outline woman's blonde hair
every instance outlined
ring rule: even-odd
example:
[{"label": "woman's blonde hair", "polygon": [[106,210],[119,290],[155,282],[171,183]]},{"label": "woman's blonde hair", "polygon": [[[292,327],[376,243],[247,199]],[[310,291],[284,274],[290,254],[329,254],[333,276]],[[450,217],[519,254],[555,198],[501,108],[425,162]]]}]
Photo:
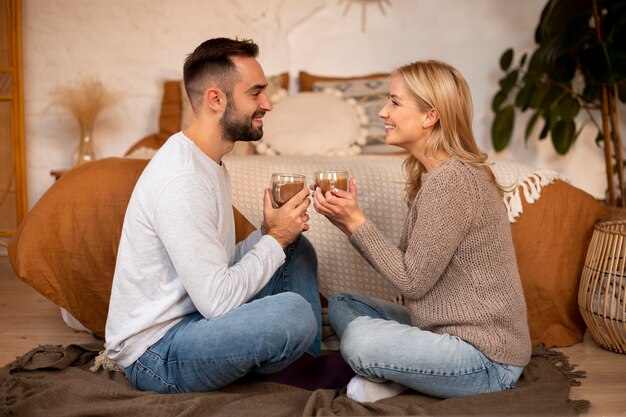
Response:
[{"label": "woman's blonde hair", "polygon": [[[471,94],[466,81],[459,71],[446,63],[434,60],[413,62],[399,68],[392,73],[401,77],[413,97],[416,101],[419,109],[424,112],[434,108],[438,113],[439,118],[431,135],[427,140],[425,147],[426,156],[434,158],[437,151],[443,151],[451,156],[476,166],[484,167],[490,174],[495,184],[495,179],[491,170],[487,165],[487,156],[479,150],[474,137],[472,127],[473,108]],[[404,168],[407,176],[406,195],[408,205],[412,202],[421,187],[421,178],[426,168],[413,156],[409,156],[404,163]]]}]

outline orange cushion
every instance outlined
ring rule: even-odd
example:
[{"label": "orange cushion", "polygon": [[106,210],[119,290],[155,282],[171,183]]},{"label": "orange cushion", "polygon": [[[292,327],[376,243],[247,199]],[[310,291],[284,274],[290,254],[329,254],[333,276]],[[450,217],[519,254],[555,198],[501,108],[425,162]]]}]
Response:
[{"label": "orange cushion", "polygon": [[[11,263],[17,275],[28,284],[55,304],[69,311],[79,322],[102,338],[104,333],[111,287],[122,225],[127,205],[136,182],[149,160],[117,158],[107,158],[77,167],[64,174],[39,200],[19,227],[9,245],[8,252]],[[239,241],[256,229],[235,209],[236,235]]]},{"label": "orange cushion", "polygon": [[582,341],[586,326],[579,312],[577,300],[579,282],[587,250],[593,231],[593,225],[607,214],[604,206],[587,193],[565,182],[558,180],[542,189],[540,198],[531,205],[522,198],[523,212],[512,225],[512,232],[517,260],[526,299],[532,344],[544,343],[547,347],[572,345]]}]

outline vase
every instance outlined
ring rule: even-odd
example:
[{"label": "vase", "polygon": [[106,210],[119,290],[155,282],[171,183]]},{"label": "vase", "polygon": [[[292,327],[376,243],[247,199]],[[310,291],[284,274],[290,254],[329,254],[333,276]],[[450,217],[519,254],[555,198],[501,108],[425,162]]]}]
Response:
[{"label": "vase", "polygon": [[75,167],[83,164],[89,162],[96,160],[96,156],[94,148],[93,139],[93,133],[92,129],[81,129],[81,137],[80,142],[77,153],[75,163]]}]

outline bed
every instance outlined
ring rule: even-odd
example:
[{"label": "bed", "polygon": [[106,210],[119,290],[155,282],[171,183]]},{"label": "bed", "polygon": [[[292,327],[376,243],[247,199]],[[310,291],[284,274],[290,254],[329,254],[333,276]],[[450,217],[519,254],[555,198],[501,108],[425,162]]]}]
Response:
[{"label": "bed", "polygon": [[[298,92],[287,93],[289,78],[286,73],[271,77],[268,92],[275,102],[275,109],[266,115],[264,139],[255,145],[239,144],[224,160],[231,179],[238,240],[260,225],[262,193],[273,171],[301,172],[311,181],[313,172],[320,169],[342,168],[358,179],[361,207],[390,239],[398,241],[405,216],[403,162],[406,155],[399,149],[385,145],[375,115],[388,94],[388,80],[385,73],[357,77],[322,77],[303,72],[298,75]],[[65,311],[68,323],[102,337],[121,227],[127,202],[135,182],[152,154],[174,133],[180,130],[189,119],[189,106],[181,92],[181,81],[165,81],[158,132],[136,142],[124,157],[103,159],[71,170],[60,178],[34,206],[9,245],[9,258],[18,276]],[[578,284],[588,243],[595,223],[606,215],[603,205],[553,172],[529,167],[510,161],[496,160],[492,167],[497,178],[503,184],[517,186],[502,199],[509,213],[517,258],[527,303],[532,343],[553,346],[568,346],[582,341],[585,326],[577,307]],[[357,253],[342,234],[317,213],[311,212],[311,229],[306,233],[318,252],[321,297],[326,298],[339,291],[357,291],[399,302],[401,298]]]},{"label": "bed", "polygon": [[[260,198],[272,172],[289,172],[305,174],[310,184],[314,171],[321,169],[345,169],[358,180],[362,208],[390,239],[398,241],[406,212],[402,164],[407,155],[402,149],[384,144],[384,126],[377,114],[387,99],[390,84],[388,74],[379,73],[348,77],[322,76],[303,71],[297,76],[297,88],[290,87],[288,73],[268,77],[268,94],[274,103],[274,109],[266,115],[264,139],[254,145],[239,143],[224,159],[231,177],[234,207],[256,228],[261,222]],[[532,343],[553,346],[568,346],[582,341],[585,325],[578,310],[577,299],[578,283],[594,223],[606,215],[603,206],[587,193],[569,184],[568,179],[548,170],[536,169],[511,161],[495,159],[492,167],[499,182],[507,186],[518,185],[502,199],[509,213],[518,263],[527,300]],[[399,295],[356,252],[341,233],[314,211],[308,236],[318,250],[321,295],[325,298],[339,291],[357,291],[396,301],[400,300]],[[191,116],[191,109],[180,80],[165,81],[158,133],[141,139],[128,150],[127,157],[149,158],[168,137],[186,126]]]}]

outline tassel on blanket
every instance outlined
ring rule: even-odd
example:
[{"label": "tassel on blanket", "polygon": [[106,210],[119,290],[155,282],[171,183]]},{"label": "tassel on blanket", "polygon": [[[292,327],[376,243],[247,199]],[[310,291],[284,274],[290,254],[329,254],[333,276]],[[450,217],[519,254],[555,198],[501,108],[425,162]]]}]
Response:
[{"label": "tassel on blanket", "polygon": [[91,371],[95,373],[101,368],[104,370],[112,372],[122,372],[122,369],[112,360],[107,356],[105,351],[103,349],[95,359],[94,364],[90,369]]},{"label": "tassel on blanket", "polygon": [[541,189],[558,179],[568,181],[570,180],[554,171],[542,169],[538,169],[511,161],[505,160],[497,159],[491,161],[490,166],[498,183],[506,190],[503,196],[503,200],[506,206],[509,220],[510,223],[514,223],[516,218],[523,212],[521,193],[529,205],[540,199]]},{"label": "tassel on blanket", "polygon": [[540,193],[543,187],[550,184],[556,179],[562,178],[557,173],[549,171],[542,170],[534,173],[524,178],[517,178],[517,184],[514,190],[505,192],[503,197],[507,210],[509,222],[514,223],[516,218],[523,212],[523,209],[520,192],[520,188],[527,203],[532,204],[540,198]]},{"label": "tassel on blanket", "polygon": [[509,222],[514,223],[517,216],[522,213],[523,209],[520,194],[519,188],[517,188],[511,192],[506,192],[503,197],[504,202],[507,210]]}]

